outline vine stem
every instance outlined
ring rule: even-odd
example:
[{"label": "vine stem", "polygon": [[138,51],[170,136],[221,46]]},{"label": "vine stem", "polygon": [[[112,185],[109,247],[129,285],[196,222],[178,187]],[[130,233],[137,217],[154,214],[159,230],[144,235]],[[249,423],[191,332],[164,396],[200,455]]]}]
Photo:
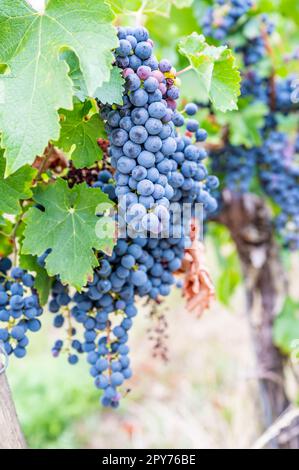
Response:
[{"label": "vine stem", "polygon": [[192,65],[190,65],[181,70],[177,72],[176,71],[176,76],[178,76],[192,69],[193,68]]},{"label": "vine stem", "polygon": [[46,165],[48,161],[52,154],[53,145],[50,143],[49,143],[46,148],[44,152],[44,157],[38,170],[37,176],[36,176],[35,180],[37,181],[40,179],[43,172],[46,167]]}]

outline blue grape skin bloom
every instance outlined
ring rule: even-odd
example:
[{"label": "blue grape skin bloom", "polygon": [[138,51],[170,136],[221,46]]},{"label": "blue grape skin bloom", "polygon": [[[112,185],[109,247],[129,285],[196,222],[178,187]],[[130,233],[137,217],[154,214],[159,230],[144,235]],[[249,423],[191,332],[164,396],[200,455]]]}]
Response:
[{"label": "blue grape skin bloom", "polygon": [[34,277],[26,271],[19,267],[13,267],[9,258],[0,258],[0,340],[3,344],[5,350],[8,355],[13,355],[18,358],[23,358],[26,354],[29,342],[27,334],[31,332],[37,332],[42,327],[39,318],[43,314],[43,310],[40,305],[38,296],[34,288]]},{"label": "blue grape skin bloom", "polygon": [[[95,270],[93,281],[89,282],[82,293],[76,293],[71,299],[64,287],[57,279],[53,286],[52,297],[49,307],[54,314],[56,318],[62,316],[66,321],[71,314],[71,320],[83,326],[83,342],[73,338],[72,347],[80,345],[81,351],[87,354],[87,360],[90,366],[90,373],[94,380],[96,387],[103,390],[102,403],[106,406],[116,407],[121,396],[117,389],[123,382],[131,377],[130,361],[128,357],[129,348],[125,345],[128,340],[128,333],[133,324],[132,319],[138,313],[134,303],[134,286],[129,279],[133,272],[138,272],[138,267],[134,266],[134,270],[131,260],[135,263],[142,253],[142,249],[140,245],[133,243],[129,245],[123,240],[119,240],[112,257],[104,257],[100,262],[100,267]],[[58,356],[65,346],[63,340],[57,340],[52,350],[54,357]],[[75,365],[78,361],[78,354],[68,350],[68,362]],[[124,260],[124,267],[120,277],[116,276],[116,271],[121,267]],[[66,306],[69,310],[61,313]]]}]

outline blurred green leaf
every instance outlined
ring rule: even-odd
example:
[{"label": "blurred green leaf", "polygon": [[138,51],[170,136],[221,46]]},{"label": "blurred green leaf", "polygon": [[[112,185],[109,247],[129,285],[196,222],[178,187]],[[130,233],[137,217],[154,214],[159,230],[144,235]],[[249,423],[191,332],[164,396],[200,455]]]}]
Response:
[{"label": "blurred green leaf", "polygon": [[278,316],[275,318],[273,330],[273,336],[274,342],[279,349],[285,354],[290,355],[292,352],[292,344],[295,340],[299,341],[299,302],[295,301],[291,298],[287,297],[284,304],[282,309]]},{"label": "blurred green leaf", "polygon": [[269,110],[267,106],[263,103],[258,101],[251,104],[246,103],[238,112],[234,112],[223,114],[217,112],[217,120],[222,126],[227,125],[229,126],[230,134],[230,143],[236,146],[243,145],[249,148],[255,146],[261,145],[261,136],[260,131],[264,124],[264,117],[268,114]]},{"label": "blurred green leaf", "polygon": [[225,259],[225,267],[217,280],[216,285],[216,295],[217,299],[225,305],[228,306],[230,305],[232,297],[236,289],[241,282],[242,278],[239,271],[235,267],[235,256],[230,256]]},{"label": "blurred green leaf", "polygon": [[47,303],[53,279],[49,276],[45,268],[39,265],[36,256],[20,254],[19,261],[21,267],[29,271],[36,273],[35,278],[35,282],[34,286],[38,292],[39,296],[40,304],[44,305]]},{"label": "blurred green leaf", "polygon": [[245,23],[243,30],[243,35],[249,40],[251,40],[260,36],[261,32],[261,24],[260,17],[254,17]]},{"label": "blurred green leaf", "polygon": [[[22,367],[13,367],[17,366],[12,358],[11,366],[8,371],[9,379],[18,413],[29,448],[50,448],[65,447],[65,432],[68,432],[72,424],[75,426],[77,421],[84,416],[99,413],[98,417],[100,420],[99,392],[93,385],[87,370],[84,359],[74,368],[70,367],[65,357],[55,358],[51,357],[50,351],[49,334],[32,338],[29,354],[22,362]],[[38,341],[43,341],[33,355],[32,350]],[[43,325],[48,330],[52,331],[50,324],[43,319]],[[69,442],[71,445],[80,446],[80,443]]]},{"label": "blurred green leaf", "polygon": [[1,214],[0,215],[0,257],[2,257],[9,256],[13,251],[13,243],[10,237],[12,233],[13,229],[13,225],[12,221],[8,219]]},{"label": "blurred green leaf", "polygon": [[289,113],[291,114],[286,115],[278,113],[277,112],[276,117],[276,118],[278,122],[278,130],[281,132],[286,132],[290,134],[295,133],[296,135],[298,128],[298,115],[294,113],[294,114]]},{"label": "blurred green leaf", "polygon": [[107,0],[113,10],[117,14],[129,14],[133,12],[136,14],[139,11],[146,15],[150,14],[155,15],[159,15],[169,17],[172,5],[179,9],[181,9],[192,6],[193,0]]},{"label": "blurred green leaf", "polygon": [[[97,88],[92,97],[97,98],[104,104],[117,104],[121,105],[123,102],[124,80],[122,76],[122,70],[115,66],[114,65],[111,70],[109,81],[104,82],[101,87]],[[69,75],[72,80],[74,89],[74,94],[80,101],[84,102],[88,96],[87,89],[77,56],[70,50],[66,50],[61,54],[61,58],[67,62],[69,67]]]},{"label": "blurred green leaf", "polygon": [[171,0],[175,7],[179,9],[181,9],[189,7],[193,4],[194,0]]},{"label": "blurred green leaf", "polygon": [[216,281],[216,298],[226,306],[230,305],[234,293],[236,289],[242,282],[243,278],[238,255],[228,229],[222,225],[217,223],[210,223],[208,233],[212,240],[216,256],[218,269],[219,269],[219,274]]},{"label": "blurred green leaf", "polygon": [[172,0],[108,0],[111,7],[116,14],[129,14],[133,12],[141,11],[145,14],[150,14],[148,13],[159,15],[168,16],[170,12]]}]

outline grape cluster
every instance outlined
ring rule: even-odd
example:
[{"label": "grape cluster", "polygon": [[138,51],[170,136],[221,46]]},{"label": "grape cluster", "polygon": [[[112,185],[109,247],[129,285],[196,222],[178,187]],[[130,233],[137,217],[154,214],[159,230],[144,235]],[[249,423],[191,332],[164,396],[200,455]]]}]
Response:
[{"label": "grape cluster", "polygon": [[[115,54],[116,65],[122,69],[126,83],[122,106],[99,105],[101,116],[105,121],[110,145],[104,167],[98,170],[97,179],[93,172],[92,187],[99,187],[115,202],[124,208],[124,214],[116,214],[119,227],[123,222],[128,228],[124,238],[119,238],[111,256],[99,254],[99,267],[94,270],[94,277],[85,287],[82,292],[71,295],[69,290],[58,281],[54,283],[49,309],[54,315],[54,325],[58,327],[66,326],[68,339],[56,341],[52,350],[54,357],[67,350],[69,363],[76,364],[80,352],[86,352],[91,374],[97,387],[103,390],[102,402],[104,406],[117,407],[121,396],[119,387],[131,376],[128,341],[129,335],[137,310],[135,303],[137,296],[158,302],[170,293],[171,287],[175,282],[174,273],[180,269],[186,246],[189,240],[188,228],[183,223],[181,212],[177,214],[171,210],[171,204],[202,203],[206,214],[216,209],[216,203],[209,190],[218,184],[217,178],[210,177],[202,161],[208,156],[200,145],[207,137],[206,131],[199,128],[198,122],[193,118],[199,108],[193,103],[187,104],[183,113],[176,111],[176,101],[179,96],[176,78],[176,72],[167,60],[158,61],[152,53],[153,45],[145,28],[120,28],[118,33],[120,42]],[[83,338],[79,340],[73,335],[83,327]],[[178,127],[185,128],[185,135],[178,135]],[[74,328],[73,321],[82,326]]]},{"label": "grape cluster", "polygon": [[250,10],[253,4],[252,0],[216,0],[214,6],[207,8],[202,21],[203,33],[207,36],[220,41],[224,40],[237,26],[239,19]]},{"label": "grape cluster", "polygon": [[262,187],[267,195],[276,203],[280,210],[279,214],[275,220],[277,230],[283,239],[285,245],[291,249],[299,249],[299,167],[296,163],[296,157],[299,153],[299,134],[293,143],[284,132],[271,131],[264,143],[259,149],[259,158],[258,162],[260,167],[259,175]]},{"label": "grape cluster", "polygon": [[243,193],[250,191],[251,184],[256,171],[257,156],[257,152],[256,148],[247,149],[242,146],[233,146],[227,143],[226,146],[216,151],[210,152],[213,172],[220,175],[225,187],[231,190],[231,191]]},{"label": "grape cluster", "polygon": [[2,258],[0,261],[0,341],[3,342],[5,351],[9,355],[14,354],[15,357],[20,358],[26,356],[26,348],[29,342],[27,332],[37,332],[41,327],[41,321],[37,318],[42,315],[43,311],[40,306],[38,296],[34,289],[34,279],[32,275],[19,267],[13,267],[9,258]]},{"label": "grape cluster", "polygon": [[116,171],[114,176],[116,181],[115,193],[118,198],[123,198],[127,207],[131,206],[131,211],[134,215],[140,212],[140,228],[144,230],[151,229],[154,233],[158,233],[162,230],[161,221],[155,211],[149,212],[155,204],[163,205],[167,208],[173,195],[173,189],[168,180],[167,175],[171,169],[171,163],[168,157],[176,151],[177,147],[174,119],[179,117],[176,108],[176,101],[179,96],[179,91],[176,85],[176,74],[169,61],[163,60],[159,63],[152,53],[153,45],[145,28],[120,28],[118,33],[120,41],[119,47],[116,51],[116,64],[123,69],[123,74],[126,80],[126,92],[124,96],[124,104],[116,108],[112,106],[101,107],[101,115],[106,121],[106,127],[111,145],[109,150],[112,165]]}]

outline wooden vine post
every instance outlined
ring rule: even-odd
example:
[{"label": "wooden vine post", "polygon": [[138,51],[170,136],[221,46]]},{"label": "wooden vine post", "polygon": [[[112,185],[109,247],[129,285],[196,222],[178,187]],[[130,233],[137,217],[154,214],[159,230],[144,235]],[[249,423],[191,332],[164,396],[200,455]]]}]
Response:
[{"label": "wooden vine post", "polygon": [[20,425],[17,415],[11,392],[4,369],[1,362],[1,356],[0,359],[0,371],[2,370],[2,373],[0,372],[0,449],[22,449],[26,448],[26,444]]},{"label": "wooden vine post", "polygon": [[[286,391],[285,375],[284,371],[286,359],[276,347],[273,342],[273,323],[281,305],[281,301],[285,295],[285,278],[279,255],[279,251],[274,238],[271,217],[264,201],[256,195],[250,193],[241,195],[225,190],[223,194],[223,207],[217,220],[228,228],[235,243],[239,256],[243,272],[246,292],[248,316],[256,359],[257,378],[259,383],[263,425],[265,429],[269,428],[277,418],[283,414],[290,404]],[[296,418],[291,424],[289,428],[284,430],[283,442],[278,438],[270,442],[270,448],[299,448],[299,422]]]}]

